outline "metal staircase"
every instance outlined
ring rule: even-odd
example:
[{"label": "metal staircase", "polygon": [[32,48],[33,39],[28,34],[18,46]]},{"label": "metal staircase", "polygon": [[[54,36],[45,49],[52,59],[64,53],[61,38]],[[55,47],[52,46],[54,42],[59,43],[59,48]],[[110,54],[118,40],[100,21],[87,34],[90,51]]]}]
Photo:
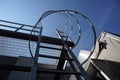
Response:
[{"label": "metal staircase", "polygon": [[[78,80],[81,80],[81,76],[83,76],[85,80],[89,80],[89,78],[87,74],[80,63],[79,62],[77,58],[76,58],[74,54],[70,48],[65,42],[65,41],[70,40],[67,38],[70,38],[64,33],[62,31],[62,35],[61,34],[60,35],[61,31],[57,30],[56,31],[59,37],[62,41],[62,44],[63,48],[62,46],[60,57],[50,56],[39,54],[39,48],[41,40],[41,32],[38,36],[38,38],[37,45],[35,53],[34,62],[32,67],[30,76],[30,80],[36,80],[37,70],[38,69],[39,71],[39,68],[37,68],[38,60],[39,57],[51,58],[55,59],[59,59],[59,60],[56,70],[51,71],[49,70],[43,70],[43,72],[46,71],[44,72],[53,73],[51,72],[55,73],[55,75],[54,80],[56,80],[60,79],[60,75],[65,73],[67,74],[75,74],[75,76],[76,76]],[[67,60],[68,62],[69,60],[72,70],[73,68],[73,72],[67,72],[67,73],[64,71],[64,67],[67,65],[65,64]],[[42,29],[41,27],[41,31],[42,33]],[[64,36],[63,34],[64,34],[65,34]],[[51,49],[53,49],[52,47]]]},{"label": "metal staircase", "polygon": [[[8,70],[23,71],[30,72],[29,80],[39,80],[39,76],[39,74],[43,73],[48,74],[54,74],[53,77],[54,77],[53,80],[67,80],[65,79],[61,79],[61,76],[64,75],[75,75],[77,80],[90,80],[90,79],[86,72],[83,68],[82,66],[72,51],[72,48],[79,42],[77,41],[76,43],[71,40],[69,35],[59,29],[56,29],[56,31],[58,38],[56,38],[44,36],[42,34],[43,27],[38,23],[40,23],[42,19],[51,14],[55,12],[66,12],[64,11],[49,11],[47,12],[41,16],[41,17],[38,21],[35,26],[33,26],[22,24],[17,23],[8,21],[0,20],[1,23],[0,24],[1,27],[0,32],[0,36],[1,36],[24,40],[28,41],[30,54],[31,57],[28,58],[32,59],[32,63],[33,65],[28,67],[24,66],[11,65],[5,64],[0,65],[0,69]],[[46,59],[48,58],[57,60],[57,64],[55,69],[44,69],[39,67],[41,61],[39,61],[40,58],[44,58]],[[50,55],[42,54],[41,53],[41,48],[46,49],[58,51],[60,53],[59,56]],[[31,43],[34,42],[36,43],[35,50],[36,51],[32,52]],[[68,66],[73,70],[69,71],[66,71],[67,65],[67,63],[71,64]],[[57,47],[52,46],[50,45],[60,46],[59,48]],[[44,80],[45,79],[40,79],[40,80]],[[44,43],[43,45],[41,44]],[[50,54],[50,51],[49,52]]]},{"label": "metal staircase", "polygon": [[[33,65],[29,67],[23,66],[10,65],[6,64],[8,65],[4,64],[0,65],[1,66],[0,68],[4,70],[10,70],[30,72],[30,75],[29,80],[36,80],[37,76],[37,74],[42,73],[48,73],[55,74],[54,79],[54,80],[58,80],[60,77],[60,76],[64,74],[64,75],[69,74],[69,75],[72,74],[76,75],[78,79],[81,79],[80,75],[83,74],[79,71],[81,70],[77,71],[77,67],[76,69],[75,66],[73,62],[73,61],[75,62],[73,57],[71,55],[71,51],[72,52],[69,47],[71,47],[71,49],[74,45],[75,44],[71,42],[66,40],[66,41],[62,39],[64,37],[60,35],[59,34],[59,30],[58,32],[57,30],[58,34],[59,35],[61,39],[46,37],[41,35],[42,31],[42,27],[41,30],[41,31],[38,36],[36,35],[32,35],[32,36],[30,35],[25,33],[18,32],[20,29],[20,27],[18,31],[18,27],[15,31],[13,31],[2,29],[0,31],[1,36],[3,36],[7,37],[20,39],[29,40],[29,37],[31,36],[31,40],[34,41],[38,40],[37,41],[36,44],[37,42],[37,44],[35,52],[35,55],[33,55]],[[57,68],[53,70],[54,69],[40,69],[38,66],[39,62],[38,64],[38,58],[40,57],[49,58],[53,59],[57,59],[59,60],[58,63]],[[46,48],[48,49],[61,51],[61,53],[59,57],[57,56],[52,56],[43,54],[39,54],[40,47],[41,48]],[[74,71],[65,71],[63,67],[66,67],[65,63],[67,62],[65,61],[70,61],[71,64],[74,69]],[[63,47],[59,48],[52,47],[40,45],[40,43],[43,43],[60,45]],[[4,26],[2,25],[0,26],[5,27],[7,26],[9,28],[13,27],[12,28],[14,27],[10,26],[12,27],[5,25]],[[7,22],[9,23],[10,23],[12,22]],[[6,22],[8,21],[4,21]],[[68,54],[69,52],[70,54]],[[59,43],[56,43],[57,42]],[[72,54],[73,56],[73,53]],[[77,58],[76,59],[77,61]]]}]

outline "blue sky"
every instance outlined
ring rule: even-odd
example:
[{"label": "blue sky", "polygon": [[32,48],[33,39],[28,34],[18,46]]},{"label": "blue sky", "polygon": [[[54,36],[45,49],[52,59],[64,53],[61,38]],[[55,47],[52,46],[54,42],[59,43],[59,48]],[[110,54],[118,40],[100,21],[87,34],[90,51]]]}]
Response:
[{"label": "blue sky", "polygon": [[120,1],[118,0],[86,0],[88,1],[84,0],[52,0],[53,1],[49,0],[0,0],[0,19],[12,21],[22,23],[31,24],[29,25],[34,25],[42,14],[43,13],[48,10],[53,10],[66,9],[75,10],[81,12],[87,16],[89,17],[89,18],[94,24],[96,28],[96,29],[103,28],[101,29],[106,30],[115,33],[120,34],[119,29],[120,18],[119,13],[120,15],[120,8],[119,10],[120,5]]},{"label": "blue sky", "polygon": [[[0,0],[0,19],[5,20],[21,23],[32,25],[36,25],[35,24],[39,18],[45,11],[50,10],[61,10],[59,9],[75,10],[84,14],[92,21],[94,25],[97,32],[97,34],[102,30],[107,31],[118,34],[120,35],[120,0]],[[77,54],[79,51],[79,47],[77,47],[76,52]]]}]

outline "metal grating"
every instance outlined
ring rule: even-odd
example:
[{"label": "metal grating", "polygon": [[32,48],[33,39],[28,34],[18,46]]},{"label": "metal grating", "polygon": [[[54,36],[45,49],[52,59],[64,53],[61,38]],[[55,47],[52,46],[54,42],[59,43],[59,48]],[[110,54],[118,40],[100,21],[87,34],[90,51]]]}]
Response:
[{"label": "metal grating", "polygon": [[[26,40],[24,40],[13,38],[8,37],[0,36],[0,55],[2,55],[16,57],[22,56],[27,57],[31,57],[29,51],[28,45],[28,41]],[[39,54],[43,54],[46,55],[59,57],[60,55],[60,51],[56,50],[47,49],[43,48],[40,48],[40,50]],[[58,61],[58,59],[43,58],[41,56],[38,61],[38,63],[51,64],[57,65]],[[35,52],[36,44],[37,43],[32,41],[31,44],[31,48],[34,55]],[[61,46],[57,46],[49,44],[41,43],[42,46],[46,46],[46,45],[51,47],[55,47],[61,49]]]}]

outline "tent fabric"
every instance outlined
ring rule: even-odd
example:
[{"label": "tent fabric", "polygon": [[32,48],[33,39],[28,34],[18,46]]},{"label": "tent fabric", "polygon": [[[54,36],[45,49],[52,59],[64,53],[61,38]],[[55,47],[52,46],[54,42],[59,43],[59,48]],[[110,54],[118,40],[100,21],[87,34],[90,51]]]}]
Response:
[{"label": "tent fabric", "polygon": [[[100,59],[113,61],[118,62],[120,62],[120,36],[110,33],[102,31],[98,38],[97,39],[95,49],[92,56],[90,57],[93,59]],[[84,50],[80,50],[80,52],[78,56],[78,60],[80,61],[81,64],[86,58],[87,60],[87,58],[90,53],[90,51]],[[83,66],[83,67],[86,71],[88,67],[91,60],[90,58]],[[102,47],[100,52],[100,42],[104,43],[105,41],[105,45],[103,47],[103,49]]]},{"label": "tent fabric", "polygon": [[[92,58],[97,58],[98,53],[99,55],[98,58],[99,59],[101,59],[113,61],[120,62],[120,37],[111,33],[103,32],[102,32],[96,42],[96,47],[94,52],[92,56]],[[99,52],[100,47],[99,43],[102,42],[103,42],[106,41],[106,48],[107,49],[103,48],[100,53]]]}]

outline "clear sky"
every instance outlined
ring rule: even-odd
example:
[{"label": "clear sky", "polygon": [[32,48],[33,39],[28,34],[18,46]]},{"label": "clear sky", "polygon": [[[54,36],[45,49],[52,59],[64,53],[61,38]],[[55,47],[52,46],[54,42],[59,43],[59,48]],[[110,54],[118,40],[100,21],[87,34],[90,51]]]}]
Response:
[{"label": "clear sky", "polygon": [[[97,34],[102,30],[107,31],[118,34],[120,35],[120,0],[0,0],[0,19],[5,20],[21,23],[32,25],[36,25],[35,24],[39,18],[45,11],[50,10],[58,10],[62,9],[63,11],[64,9],[71,10],[75,10],[84,14],[92,21],[94,25],[97,32]],[[77,47],[76,53],[80,52],[79,51],[79,47]]]}]

